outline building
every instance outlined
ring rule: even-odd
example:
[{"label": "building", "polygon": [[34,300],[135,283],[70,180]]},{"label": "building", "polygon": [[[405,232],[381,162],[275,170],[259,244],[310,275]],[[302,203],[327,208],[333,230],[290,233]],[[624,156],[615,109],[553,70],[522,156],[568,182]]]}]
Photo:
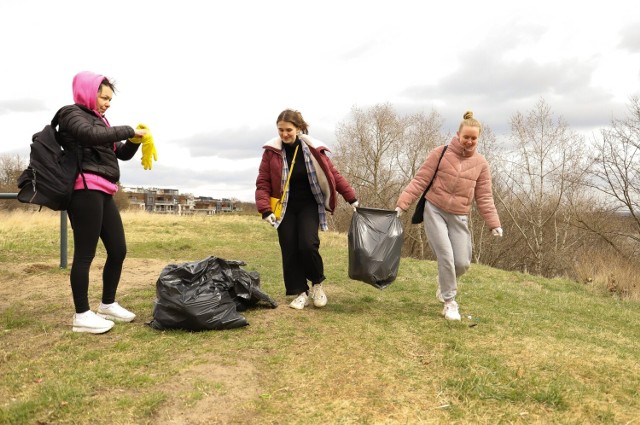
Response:
[{"label": "building", "polygon": [[130,204],[130,208],[136,209],[137,208],[150,212],[163,214],[192,215],[196,214],[207,215],[240,211],[233,200],[224,198],[218,199],[204,196],[196,197],[191,194],[180,194],[177,189],[158,188],[126,187],[123,186],[123,190],[127,195]]}]

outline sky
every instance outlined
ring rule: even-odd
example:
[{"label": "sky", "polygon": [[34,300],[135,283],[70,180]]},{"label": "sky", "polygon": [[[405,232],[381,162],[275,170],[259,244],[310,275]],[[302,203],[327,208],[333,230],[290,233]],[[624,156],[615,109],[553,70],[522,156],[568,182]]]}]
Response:
[{"label": "sky", "polygon": [[275,119],[286,107],[300,110],[309,126],[309,134],[335,147],[337,126],[348,120],[354,107],[362,109],[387,102],[400,114],[437,112],[444,120],[443,133],[454,132],[467,109],[500,138],[509,132],[509,119],[517,112],[528,113],[541,98],[576,131],[591,135],[625,113],[631,97],[640,95],[640,8],[636,0],[571,2],[543,0],[532,2],[500,1],[351,0],[295,1],[272,0],[192,1],[112,0],[100,3],[83,0],[0,0],[0,155],[19,155],[27,161],[32,134],[42,129],[60,107],[72,103],[71,81],[77,72],[89,70],[115,79],[117,92],[106,115],[112,125],[147,124],[153,135],[159,158],[150,171],[142,168],[139,154],[131,161],[121,162],[121,183],[127,187],[168,188],[195,195],[253,201],[256,177],[264,143],[277,135]]}]

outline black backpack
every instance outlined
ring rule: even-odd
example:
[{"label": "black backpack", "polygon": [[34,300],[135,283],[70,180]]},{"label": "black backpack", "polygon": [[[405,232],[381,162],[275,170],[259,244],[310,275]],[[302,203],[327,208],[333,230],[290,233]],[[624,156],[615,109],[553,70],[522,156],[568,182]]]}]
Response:
[{"label": "black backpack", "polygon": [[17,198],[20,202],[44,206],[56,211],[66,210],[73,194],[75,182],[80,171],[81,157],[81,149],[77,149],[77,153],[64,150],[57,140],[58,113],[56,113],[50,124],[46,125],[43,130],[33,135],[32,139],[29,165],[16,180],[19,190]]}]

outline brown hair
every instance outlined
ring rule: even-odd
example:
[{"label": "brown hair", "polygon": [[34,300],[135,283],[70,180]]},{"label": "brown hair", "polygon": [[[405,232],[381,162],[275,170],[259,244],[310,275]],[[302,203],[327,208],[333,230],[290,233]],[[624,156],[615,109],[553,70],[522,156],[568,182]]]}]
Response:
[{"label": "brown hair", "polygon": [[103,80],[102,80],[98,90],[98,93],[101,93],[103,85],[104,86],[106,86],[110,88],[114,93],[116,92],[115,83],[111,81],[106,77],[104,77]]},{"label": "brown hair", "polygon": [[463,121],[461,121],[458,132],[459,131],[461,130],[463,126],[475,127],[479,128],[480,132],[482,132],[482,126],[480,122],[474,118],[473,117],[473,112],[471,111],[466,111],[463,116]]},{"label": "brown hair", "polygon": [[295,110],[290,109],[286,109],[280,113],[276,121],[276,124],[282,121],[291,123],[304,134],[308,134],[308,129],[309,125],[305,122],[300,112]]}]

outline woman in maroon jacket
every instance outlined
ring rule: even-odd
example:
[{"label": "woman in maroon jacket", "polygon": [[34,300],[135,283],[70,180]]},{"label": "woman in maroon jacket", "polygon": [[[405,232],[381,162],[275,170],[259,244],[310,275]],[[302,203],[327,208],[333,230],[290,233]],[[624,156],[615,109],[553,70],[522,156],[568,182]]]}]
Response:
[{"label": "woman in maroon jacket", "polygon": [[[335,210],[337,201],[337,191],[355,209],[358,205],[355,192],[344,177],[339,173],[326,154],[329,150],[323,143],[308,136],[308,126],[299,111],[285,110],[278,117],[276,121],[279,136],[270,140],[263,146],[264,150],[256,183],[255,201],[258,211],[262,214],[262,218],[277,229],[282,258],[286,295],[297,296],[290,304],[291,308],[302,309],[309,304],[309,297],[313,300],[314,306],[323,307],[328,303],[321,283],[325,280],[323,261],[319,251],[320,242],[318,229],[328,230],[326,211],[331,213]],[[271,208],[270,198],[281,198],[284,190],[283,205],[281,216],[277,219]],[[311,295],[307,281],[312,283]],[[292,169],[288,185],[285,184]]]},{"label": "woman in maroon jacket", "polygon": [[[437,175],[425,197],[424,226],[429,244],[437,258],[438,264],[438,288],[435,296],[444,304],[443,316],[448,320],[461,320],[458,305],[455,299],[457,292],[457,278],[466,272],[470,266],[472,250],[471,238],[468,226],[468,215],[474,199],[481,215],[494,236],[502,236],[502,229],[493,198],[490,170],[486,159],[476,151],[477,143],[481,130],[481,124],[473,117],[473,112],[466,112],[456,135],[450,142],[437,171]],[[439,146],[432,151],[398,199],[396,210],[399,217],[422,194],[434,175],[444,146]]]}]

